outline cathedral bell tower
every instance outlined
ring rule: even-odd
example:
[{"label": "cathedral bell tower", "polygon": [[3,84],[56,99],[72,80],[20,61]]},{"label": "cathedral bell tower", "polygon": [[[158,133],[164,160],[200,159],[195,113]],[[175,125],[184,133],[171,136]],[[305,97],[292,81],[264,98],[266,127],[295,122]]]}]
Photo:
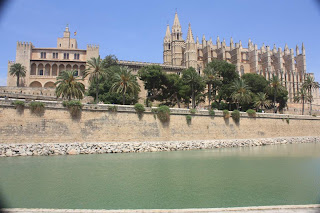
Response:
[{"label": "cathedral bell tower", "polygon": [[183,65],[183,55],[184,55],[183,51],[184,41],[182,37],[182,32],[180,23],[178,17],[177,13],[175,13],[174,24],[173,22],[171,37],[172,43],[171,47],[172,59],[172,65],[176,66],[180,66]]}]

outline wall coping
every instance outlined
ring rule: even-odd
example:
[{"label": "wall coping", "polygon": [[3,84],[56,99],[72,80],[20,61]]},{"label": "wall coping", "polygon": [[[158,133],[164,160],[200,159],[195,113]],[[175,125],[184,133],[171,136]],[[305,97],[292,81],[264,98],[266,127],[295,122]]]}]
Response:
[{"label": "wall coping", "polygon": [[11,208],[1,209],[5,212],[18,212],[22,213],[30,212],[28,213],[35,212],[44,212],[61,213],[63,212],[80,213],[88,212],[93,213],[107,213],[112,212],[116,213],[139,212],[169,212],[173,213],[178,212],[221,212],[249,212],[247,213],[260,211],[263,212],[270,212],[270,210],[277,211],[285,210],[287,212],[301,212],[305,210],[309,212],[311,210],[316,210],[320,209],[320,204],[310,204],[308,205],[288,205],[266,206],[262,206],[240,207],[218,208],[200,208],[178,209],[117,209],[110,210],[102,209],[44,209],[38,208],[40,209],[22,208]]},{"label": "wall coping", "polygon": [[[240,112],[240,117],[244,118],[257,119],[261,118],[276,119],[283,119],[306,120],[320,120],[320,117],[316,117],[308,115],[281,114],[267,113],[256,113],[256,117],[251,117],[245,112]],[[83,111],[109,111],[109,106],[117,106],[117,112],[137,113],[136,112],[133,105],[126,105],[104,104],[83,104]],[[63,107],[63,106],[61,101],[40,101],[45,103],[45,108],[50,109],[56,109],[61,110],[61,109],[65,110],[67,108]],[[190,109],[182,108],[170,108],[171,115],[191,115]],[[4,98],[0,98],[0,107],[8,107],[12,108],[16,107],[11,103],[15,100],[13,99],[6,101],[5,102]],[[196,111],[196,113],[192,116],[209,116],[209,110],[201,109]],[[143,113],[149,114],[153,114],[152,109],[156,109],[158,107],[145,107],[145,112]],[[221,110],[215,110],[215,117],[223,117],[223,111]],[[28,108],[28,104],[24,107]],[[27,103],[29,101],[24,101]],[[231,110],[229,113],[231,114]]]}]

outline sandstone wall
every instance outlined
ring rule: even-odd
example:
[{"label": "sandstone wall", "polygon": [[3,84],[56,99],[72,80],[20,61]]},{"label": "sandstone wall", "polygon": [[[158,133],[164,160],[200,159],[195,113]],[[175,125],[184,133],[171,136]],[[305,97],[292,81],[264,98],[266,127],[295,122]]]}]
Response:
[{"label": "sandstone wall", "polygon": [[205,110],[198,112],[192,119],[191,126],[186,123],[186,114],[190,114],[188,110],[172,109],[169,124],[163,125],[148,109],[141,119],[139,119],[133,108],[129,106],[123,107],[119,106],[116,113],[109,112],[106,105],[85,105],[80,118],[72,119],[69,111],[57,103],[53,104],[47,103],[45,111],[43,115],[37,115],[32,113],[27,106],[22,112],[17,110],[9,103],[0,103],[0,143],[41,143],[88,142],[157,141],[176,141],[199,140],[230,139],[263,138],[280,137],[313,136],[319,136],[320,130],[320,120],[318,117],[290,115],[257,114],[257,118],[249,118],[246,113],[241,114],[240,124],[236,124],[231,118],[227,120],[220,116],[223,114],[218,110],[215,117],[211,118]]}]

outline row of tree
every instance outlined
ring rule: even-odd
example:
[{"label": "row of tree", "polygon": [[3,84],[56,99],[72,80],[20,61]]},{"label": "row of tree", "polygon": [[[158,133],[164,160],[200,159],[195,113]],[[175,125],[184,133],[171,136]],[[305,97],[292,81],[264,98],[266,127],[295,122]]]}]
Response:
[{"label": "row of tree", "polygon": [[[251,108],[261,109],[274,107],[274,112],[285,108],[288,98],[288,93],[284,85],[277,76],[273,76],[271,80],[267,81],[264,77],[257,74],[246,73],[240,78],[233,65],[221,60],[214,60],[208,64],[201,75],[193,68],[191,67],[178,74],[174,73],[170,74],[164,72],[160,66],[152,65],[139,70],[138,75],[134,75],[128,67],[118,66],[116,56],[110,55],[102,59],[99,57],[90,59],[87,63],[88,67],[82,74],[82,79],[78,78],[75,71],[62,71],[57,78],[56,86],[56,91],[57,97],[62,97],[69,100],[74,99],[82,99],[85,92],[85,88],[82,80],[88,77],[90,85],[88,91],[88,95],[94,96],[97,104],[100,100],[105,103],[124,104],[134,104],[138,102],[138,97],[140,90],[137,78],[144,82],[144,87],[148,92],[146,101],[146,105],[149,106],[151,102],[157,101],[164,105],[181,107],[181,103],[188,107],[191,101],[191,107],[194,108],[200,103],[208,101],[209,107],[229,110],[236,109],[244,111]],[[319,83],[315,82],[311,76],[307,76],[300,90],[294,98],[295,102],[302,102],[302,113],[304,113],[304,103],[308,101],[310,104],[310,114],[313,99],[312,96],[312,90],[319,87]],[[17,86],[19,86],[19,78],[25,76],[25,68],[20,64],[13,64],[10,69],[10,74],[17,76]]]}]

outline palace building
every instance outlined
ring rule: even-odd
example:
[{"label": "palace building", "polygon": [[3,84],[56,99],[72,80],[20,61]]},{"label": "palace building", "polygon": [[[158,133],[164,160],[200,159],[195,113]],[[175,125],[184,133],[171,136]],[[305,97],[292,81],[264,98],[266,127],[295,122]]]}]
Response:
[{"label": "palace building", "polygon": [[[77,70],[79,77],[82,73],[82,71],[86,69],[86,62],[92,57],[99,57],[99,46],[95,45],[87,45],[87,49],[78,49],[76,38],[70,38],[70,33],[68,25],[63,33],[63,37],[57,39],[57,48],[35,48],[31,42],[17,42],[16,53],[16,61],[9,61],[8,66],[7,86],[16,86],[16,77],[9,75],[10,66],[15,63],[21,63],[26,69],[26,77],[21,79],[20,84],[26,87],[42,87],[46,88],[55,87],[56,78],[62,70]],[[84,83],[87,88],[88,85],[88,80],[85,78]]]}]

